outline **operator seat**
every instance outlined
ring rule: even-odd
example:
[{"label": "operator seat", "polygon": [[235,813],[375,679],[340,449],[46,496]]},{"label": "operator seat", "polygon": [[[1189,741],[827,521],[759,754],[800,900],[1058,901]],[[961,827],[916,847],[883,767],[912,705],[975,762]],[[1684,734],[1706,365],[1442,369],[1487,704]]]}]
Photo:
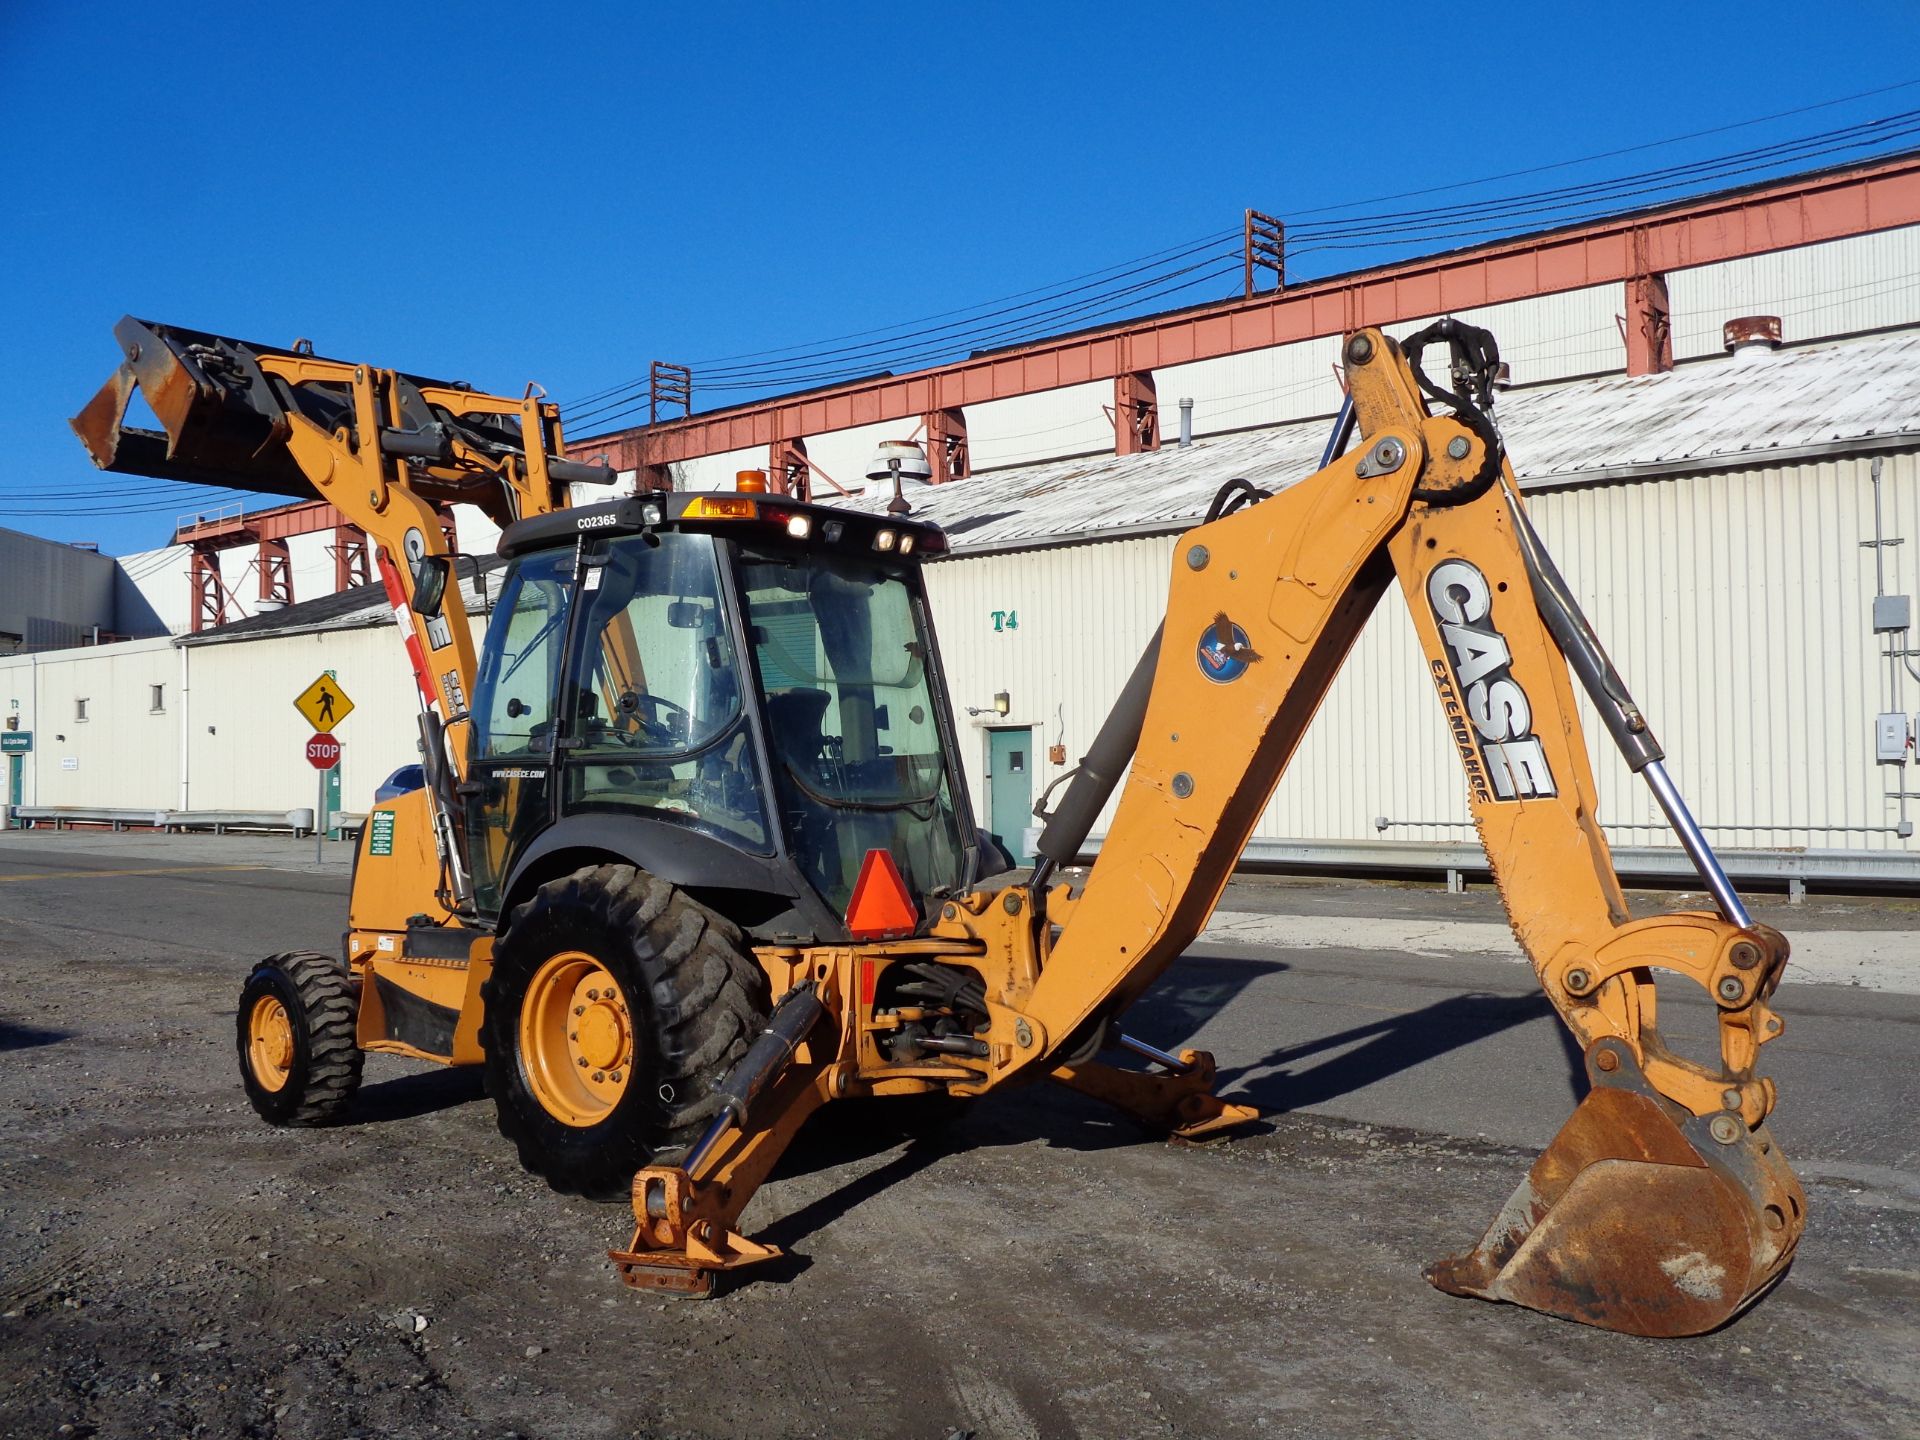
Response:
[{"label": "operator seat", "polygon": [[825,752],[824,720],[831,698],[825,690],[807,686],[771,693],[766,697],[770,737],[783,759],[803,776],[812,776],[815,764]]}]

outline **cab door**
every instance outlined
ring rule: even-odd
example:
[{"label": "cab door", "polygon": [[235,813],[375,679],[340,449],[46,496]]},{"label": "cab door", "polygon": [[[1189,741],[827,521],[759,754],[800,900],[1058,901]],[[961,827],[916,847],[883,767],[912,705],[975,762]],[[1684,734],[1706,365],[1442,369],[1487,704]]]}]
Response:
[{"label": "cab door", "polygon": [[467,847],[477,909],[488,916],[499,913],[500,888],[520,854],[553,821],[553,766],[557,726],[556,710],[568,633],[575,563],[575,549],[563,547],[521,557],[508,570],[484,643],[474,700],[472,738],[465,786]]}]

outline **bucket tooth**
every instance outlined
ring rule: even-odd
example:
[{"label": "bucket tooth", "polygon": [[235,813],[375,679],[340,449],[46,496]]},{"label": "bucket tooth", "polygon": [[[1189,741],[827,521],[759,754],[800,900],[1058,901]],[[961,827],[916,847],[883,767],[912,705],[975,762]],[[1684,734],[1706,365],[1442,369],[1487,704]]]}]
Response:
[{"label": "bucket tooth", "polygon": [[1751,1131],[1734,1116],[1694,1117],[1654,1094],[1624,1046],[1604,1041],[1623,1059],[1611,1074],[1593,1068],[1594,1086],[1472,1251],[1436,1262],[1424,1272],[1431,1283],[1447,1293],[1512,1303],[1595,1326],[1651,1338],[1703,1334],[1729,1321],[1771,1287],[1786,1270],[1805,1224],[1805,1195],[1763,1125]]}]

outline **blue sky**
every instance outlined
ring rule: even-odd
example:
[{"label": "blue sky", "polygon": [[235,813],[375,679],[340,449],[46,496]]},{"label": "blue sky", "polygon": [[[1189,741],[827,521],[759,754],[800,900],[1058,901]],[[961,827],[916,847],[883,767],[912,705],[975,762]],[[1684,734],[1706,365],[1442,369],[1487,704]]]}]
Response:
[{"label": "blue sky", "polygon": [[[8,325],[0,525],[123,552],[164,542],[174,517],[208,498],[94,472],[64,424],[116,363],[110,326],[124,313],[281,344],[306,335],[325,353],[516,391],[530,378],[568,399],[644,374],[649,360],[734,356],[912,320],[1073,277],[1236,226],[1246,205],[1289,217],[1322,207],[1551,164],[1914,81],[1919,13],[1909,4],[1328,5],[701,5],[163,5],[109,3],[0,5],[0,292]],[[1661,148],[1386,207],[1446,203],[1624,174],[1920,108],[1912,87]],[[1306,275],[1390,256],[1302,256]],[[1179,299],[1218,298],[1233,287],[1224,279]]]}]

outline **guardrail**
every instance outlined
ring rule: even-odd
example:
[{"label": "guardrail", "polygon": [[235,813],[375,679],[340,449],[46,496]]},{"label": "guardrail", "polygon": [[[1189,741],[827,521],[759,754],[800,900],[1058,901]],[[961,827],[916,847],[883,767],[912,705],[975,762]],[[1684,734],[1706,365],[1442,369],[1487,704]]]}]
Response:
[{"label": "guardrail", "polygon": [[[274,811],[177,811],[161,809],[63,806],[2,806],[9,827],[34,828],[49,826],[57,831],[77,827],[109,827],[116,832],[132,829],[152,829],[167,833],[206,829],[220,835],[232,830],[257,831],[289,831],[297,837],[313,834],[314,814],[311,808]],[[335,817],[336,824],[345,817]]]},{"label": "guardrail", "polygon": [[296,837],[312,834],[314,824],[314,810],[310,807],[283,811],[167,811],[166,830],[171,831],[210,829],[216,834],[223,834],[230,830],[261,831],[291,830]]},{"label": "guardrail", "polygon": [[[1375,876],[1444,875],[1449,892],[1463,892],[1468,879],[1490,876],[1484,851],[1473,842],[1255,840],[1248,843],[1241,865],[1283,873]],[[1779,848],[1775,849],[1720,849],[1715,852],[1732,880],[1785,890],[1791,904],[1801,902],[1810,884],[1841,890],[1890,890],[1920,893],[1920,852]],[[1698,881],[1692,862],[1677,846],[1612,846],[1613,865],[1624,880]],[[1083,858],[1097,853],[1104,836],[1091,836],[1081,848]],[[1032,827],[1022,839],[1030,854],[1039,831]]]}]

